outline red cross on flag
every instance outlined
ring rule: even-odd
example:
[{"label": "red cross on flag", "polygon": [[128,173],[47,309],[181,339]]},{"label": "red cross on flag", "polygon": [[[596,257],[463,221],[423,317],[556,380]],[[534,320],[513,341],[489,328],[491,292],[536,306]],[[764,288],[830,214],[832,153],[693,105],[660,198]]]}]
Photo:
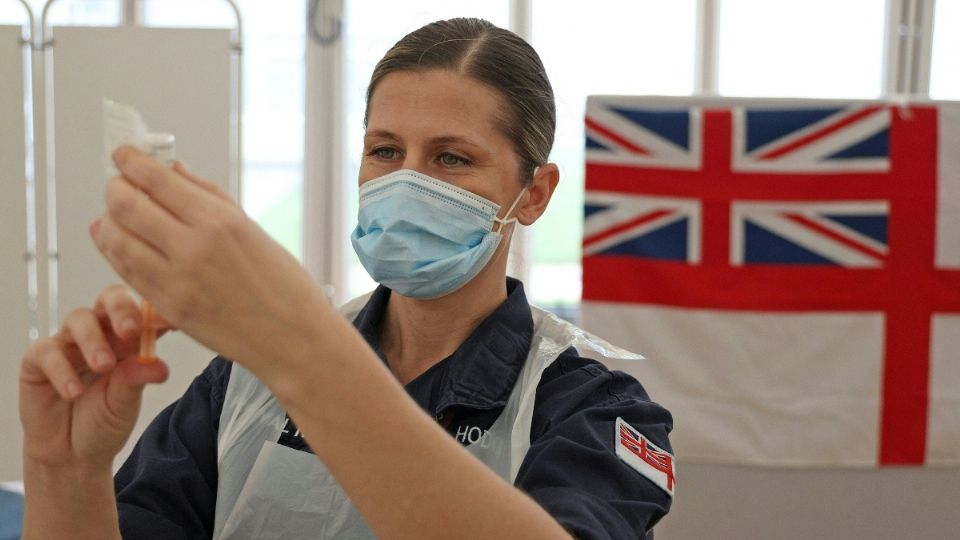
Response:
[{"label": "red cross on flag", "polygon": [[601,336],[645,355],[648,361],[615,365],[636,375],[654,398],[672,410],[677,424],[672,439],[678,460],[796,466],[960,465],[960,105],[943,103],[907,107],[874,102],[617,97],[590,97],[586,117],[586,186],[583,249],[583,326]]}]

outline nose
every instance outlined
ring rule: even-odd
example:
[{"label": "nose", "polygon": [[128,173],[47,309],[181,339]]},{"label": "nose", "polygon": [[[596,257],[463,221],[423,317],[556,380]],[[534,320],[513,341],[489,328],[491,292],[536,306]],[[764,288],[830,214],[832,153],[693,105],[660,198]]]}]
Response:
[{"label": "nose", "polygon": [[375,179],[387,174],[406,169],[429,175],[428,164],[420,152],[408,149],[404,151],[402,160],[393,160],[383,163],[374,163],[368,166],[361,166],[359,177],[359,183],[361,186],[367,182]]},{"label": "nose", "polygon": [[400,169],[409,169],[424,174],[428,174],[428,162],[424,156],[424,154],[414,149],[408,149],[408,150],[404,157],[403,161],[400,165]]}]

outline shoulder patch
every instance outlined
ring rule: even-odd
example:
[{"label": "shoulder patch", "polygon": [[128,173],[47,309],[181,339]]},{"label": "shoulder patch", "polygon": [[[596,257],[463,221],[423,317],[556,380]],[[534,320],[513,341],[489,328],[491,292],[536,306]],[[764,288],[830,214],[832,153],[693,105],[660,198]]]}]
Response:
[{"label": "shoulder patch", "polygon": [[674,493],[675,479],[675,464],[673,455],[655,445],[638,431],[625,422],[622,418],[618,417],[616,421],[615,436],[615,445],[617,456],[625,463],[651,481],[672,497]]}]

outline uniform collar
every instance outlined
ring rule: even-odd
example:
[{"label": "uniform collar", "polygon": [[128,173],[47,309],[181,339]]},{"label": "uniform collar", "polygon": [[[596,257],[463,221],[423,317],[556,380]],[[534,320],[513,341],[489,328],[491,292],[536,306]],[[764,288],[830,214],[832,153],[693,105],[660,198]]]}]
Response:
[{"label": "uniform collar", "polygon": [[[423,377],[437,377],[439,382],[433,384],[433,398],[429,400],[435,417],[452,407],[464,407],[472,409],[492,409],[504,407],[527,357],[533,333],[533,321],[521,282],[512,278],[507,278],[508,297],[497,309],[481,322],[455,352],[410,383],[408,387],[416,385]],[[354,321],[354,325],[372,348],[385,360],[379,349],[379,327],[391,290],[381,285],[373,293]]]}]

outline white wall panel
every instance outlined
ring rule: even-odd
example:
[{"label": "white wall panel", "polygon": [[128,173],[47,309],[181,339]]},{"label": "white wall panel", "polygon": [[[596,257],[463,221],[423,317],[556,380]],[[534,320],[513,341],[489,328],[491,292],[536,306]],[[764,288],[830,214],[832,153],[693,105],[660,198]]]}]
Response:
[{"label": "white wall panel", "polygon": [[0,368],[0,430],[4,435],[0,441],[0,481],[20,479],[21,447],[21,433],[17,411],[17,384],[20,359],[27,346],[30,325],[27,268],[24,256],[27,249],[27,218],[26,205],[24,87],[24,51],[20,44],[21,26],[0,26],[0,127],[0,222],[0,340],[4,353]]},{"label": "white wall panel", "polygon": [[[229,29],[192,29],[57,27],[53,29],[53,84],[54,94],[57,237],[59,256],[57,287],[60,318],[76,306],[89,305],[104,286],[119,280],[89,239],[88,226],[104,210],[103,193],[106,180],[102,160],[102,101],[104,97],[138,108],[151,130],[173,133],[177,138],[177,154],[192,170],[226,188],[231,172],[230,156],[231,66]],[[177,398],[213,355],[180,333],[165,337],[158,345],[159,354],[171,364],[171,379],[164,385],[148,389],[140,422],[121,459],[125,457],[142,428],[162,408]]]},{"label": "white wall panel", "polygon": [[960,529],[960,515],[956,510],[960,494],[960,473],[957,469],[939,468],[890,468],[881,470],[819,469],[773,469],[681,462],[677,466],[677,489],[673,509],[656,528],[656,540],[794,540],[798,539],[849,540],[954,539]]}]

